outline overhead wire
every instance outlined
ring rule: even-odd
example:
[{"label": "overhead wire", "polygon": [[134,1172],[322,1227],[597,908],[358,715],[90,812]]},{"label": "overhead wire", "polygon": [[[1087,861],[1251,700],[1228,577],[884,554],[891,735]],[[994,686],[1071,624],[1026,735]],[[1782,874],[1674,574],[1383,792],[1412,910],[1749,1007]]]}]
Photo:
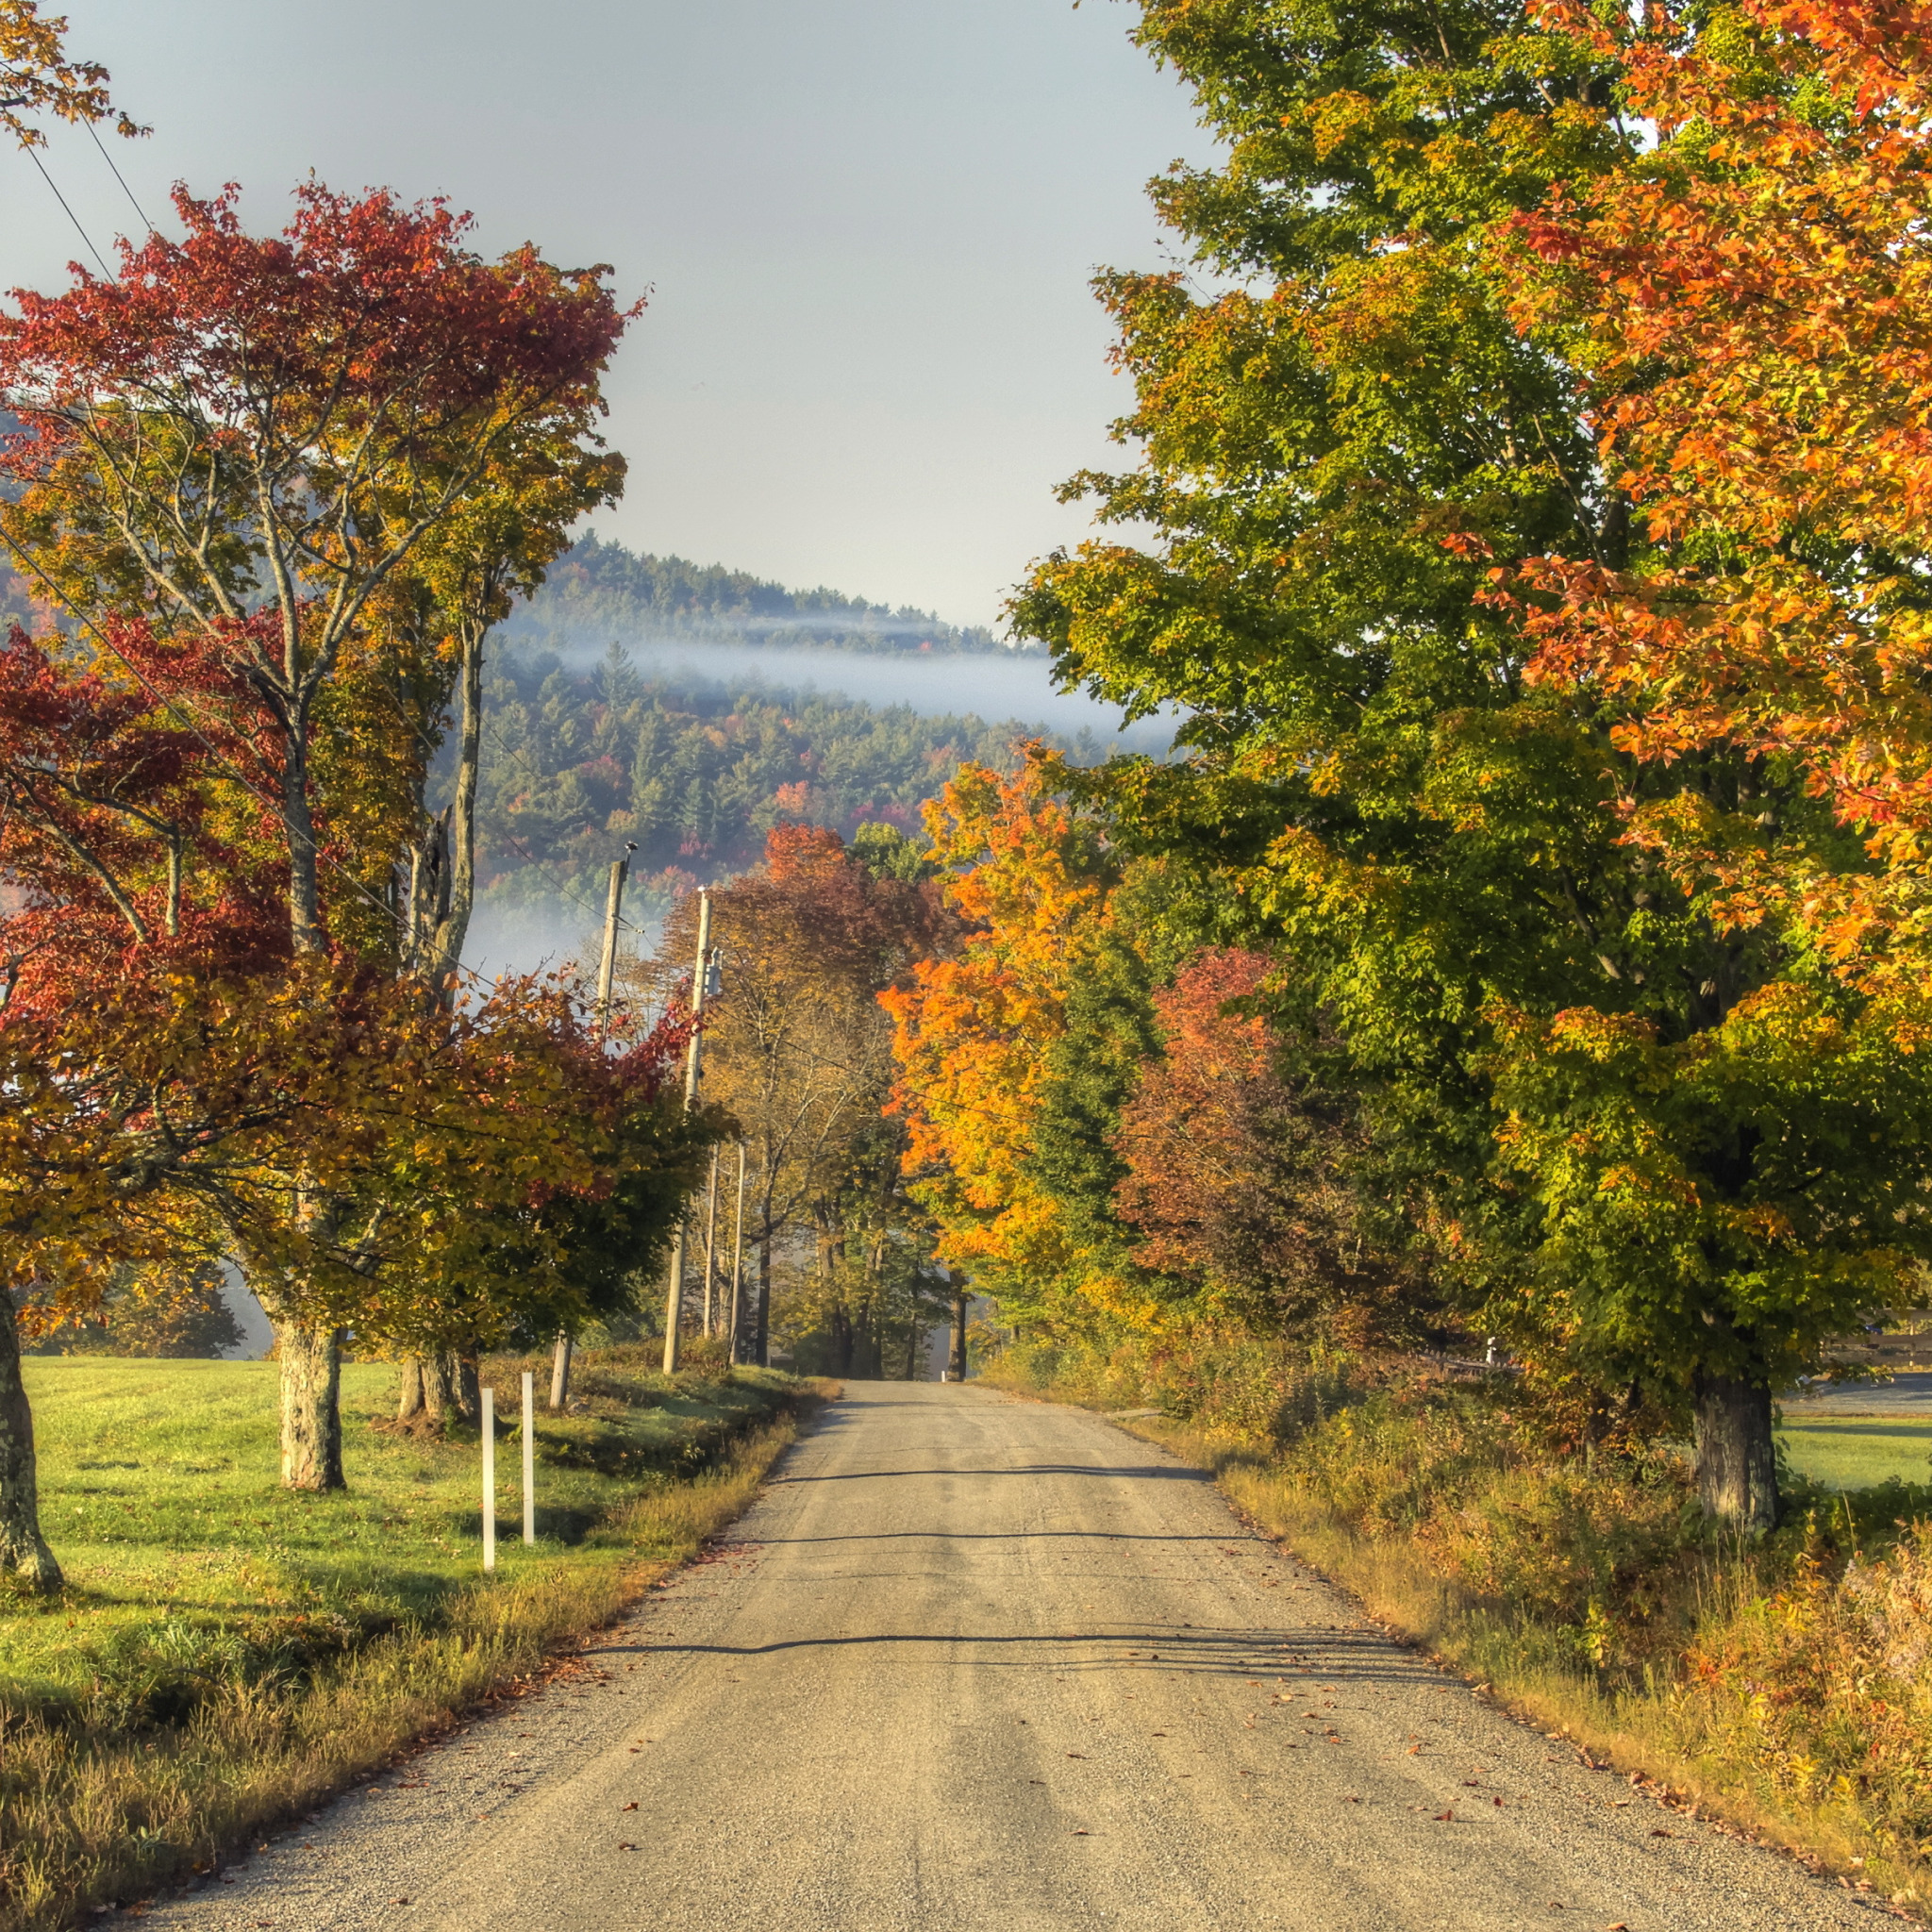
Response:
[{"label": "overhead wire", "polygon": [[106,146],[101,142],[95,124],[89,122],[85,124],[98,150],[109,168],[142,225],[152,236],[156,231],[155,225],[142,208]]},{"label": "overhead wire", "polygon": [[59,190],[33,145],[26,145],[25,150],[99,266],[104,275],[111,279],[112,273],[92,237]]}]

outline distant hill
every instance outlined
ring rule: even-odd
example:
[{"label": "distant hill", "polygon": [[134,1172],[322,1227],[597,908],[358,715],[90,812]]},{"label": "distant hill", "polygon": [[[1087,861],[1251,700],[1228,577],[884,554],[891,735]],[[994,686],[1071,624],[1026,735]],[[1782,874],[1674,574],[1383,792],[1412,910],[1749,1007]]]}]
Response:
[{"label": "distant hill", "polygon": [[546,584],[502,626],[501,634],[526,645],[572,653],[619,641],[629,643],[663,639],[699,639],[750,645],[836,649],[859,652],[1009,653],[986,627],[959,628],[910,607],[894,609],[824,589],[796,591],[717,565],[700,565],[676,557],[641,556],[592,534],[585,536],[551,567]]},{"label": "distant hill", "polygon": [[[627,914],[639,924],[658,918],[680,892],[742,870],[761,858],[767,830],[780,822],[829,825],[848,834],[861,822],[884,822],[920,835],[920,807],[969,758],[1009,770],[1026,727],[968,714],[926,715],[908,706],[878,706],[836,694],[789,692],[748,681],[648,679],[617,644],[590,669],[511,641],[486,671],[486,722],[478,800],[479,896],[472,954],[525,963],[572,952],[586,941],[601,911],[606,866],[633,844]],[[1105,754],[1085,735],[1054,741],[1086,762]]]}]

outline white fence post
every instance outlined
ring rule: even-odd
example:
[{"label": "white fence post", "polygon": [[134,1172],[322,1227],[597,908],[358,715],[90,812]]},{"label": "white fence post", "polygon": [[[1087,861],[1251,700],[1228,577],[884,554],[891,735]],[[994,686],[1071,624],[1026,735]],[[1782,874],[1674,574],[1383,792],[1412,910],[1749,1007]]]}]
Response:
[{"label": "white fence post", "polygon": [[522,1411],[523,1540],[525,1545],[535,1542],[534,1456],[533,1412],[534,1408],[534,1372],[525,1369],[522,1376]]},{"label": "white fence post", "polygon": [[493,1573],[495,1566],[495,1477],[494,1456],[495,1440],[493,1389],[487,1386],[480,1390],[481,1417],[483,1569],[486,1574]]}]

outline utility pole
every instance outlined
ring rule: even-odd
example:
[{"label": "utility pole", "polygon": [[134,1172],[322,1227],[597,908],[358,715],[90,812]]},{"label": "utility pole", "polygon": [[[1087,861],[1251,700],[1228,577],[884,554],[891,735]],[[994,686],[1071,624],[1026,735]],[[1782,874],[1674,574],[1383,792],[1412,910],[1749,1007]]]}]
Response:
[{"label": "utility pole", "polygon": [[703,1333],[708,1341],[714,1335],[714,1294],[715,1274],[714,1263],[718,1190],[719,1150],[715,1143],[711,1152],[708,1187],[704,1296]]},{"label": "utility pole", "polygon": [[[601,1043],[608,1030],[622,900],[627,874],[627,859],[620,858],[609,866],[605,920],[593,1025],[596,1038]],[[559,1330],[555,1342],[549,1407],[554,1413],[562,1411],[567,1404],[574,1341],[568,1330]]]},{"label": "utility pole", "polygon": [[[695,1023],[701,1017],[707,993],[711,910],[709,889],[701,887],[697,953],[693,974],[691,1006],[693,1027],[688,1047],[685,1091],[685,1110],[688,1114],[696,1105],[701,1068],[702,1040]],[[686,1253],[687,1217],[680,1217],[675,1232],[667,1296],[663,1364],[664,1374],[674,1374],[678,1366]]]},{"label": "utility pole", "polygon": [[738,1144],[738,1165],[736,1216],[730,1277],[731,1294],[728,1331],[730,1359],[736,1365],[740,1355],[740,1338],[742,1294],[741,1269],[744,1202],[746,1180],[746,1144],[741,1138]]},{"label": "utility pole", "polygon": [[962,1383],[967,1377],[967,1325],[968,1293],[964,1287],[955,1284],[954,1315],[947,1379]]}]

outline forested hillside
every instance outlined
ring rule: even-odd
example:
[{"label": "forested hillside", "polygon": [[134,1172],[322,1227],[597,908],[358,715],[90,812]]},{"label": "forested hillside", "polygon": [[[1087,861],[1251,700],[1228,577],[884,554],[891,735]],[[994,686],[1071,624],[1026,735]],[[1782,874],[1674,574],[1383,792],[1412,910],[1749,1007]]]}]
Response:
[{"label": "forested hillside", "polygon": [[831,648],[869,652],[993,652],[1006,650],[985,627],[956,628],[925,611],[875,605],[823,588],[798,591],[717,565],[700,565],[676,557],[640,556],[590,533],[550,566],[545,584],[513,614],[505,632],[522,642],[561,649],[621,639],[698,638],[753,645]]},{"label": "forested hillside", "polygon": [[616,644],[590,671],[575,673],[553,652],[504,651],[489,674],[479,809],[479,881],[488,948],[527,958],[570,950],[603,907],[603,868],[634,842],[629,914],[641,922],[659,915],[682,889],[745,869],[762,855],[767,831],[787,822],[850,829],[867,820],[916,830],[922,801],[935,794],[964,759],[1010,769],[1023,726],[967,715],[923,715],[909,707],[878,707],[836,695],[645,679]]}]

